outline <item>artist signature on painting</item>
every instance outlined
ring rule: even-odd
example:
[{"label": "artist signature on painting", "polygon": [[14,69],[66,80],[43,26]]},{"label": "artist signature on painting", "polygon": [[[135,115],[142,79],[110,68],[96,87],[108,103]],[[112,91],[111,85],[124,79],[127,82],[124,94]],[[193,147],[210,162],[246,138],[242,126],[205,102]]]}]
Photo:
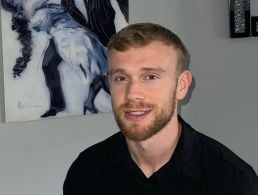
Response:
[{"label": "artist signature on painting", "polygon": [[38,105],[34,105],[28,102],[18,101],[17,104],[17,108],[20,109],[33,108],[37,108],[42,107]]}]

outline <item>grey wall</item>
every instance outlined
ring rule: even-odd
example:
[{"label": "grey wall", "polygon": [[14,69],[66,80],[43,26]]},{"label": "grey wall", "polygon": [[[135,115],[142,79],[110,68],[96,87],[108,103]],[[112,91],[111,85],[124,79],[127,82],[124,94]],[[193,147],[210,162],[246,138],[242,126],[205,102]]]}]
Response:
[{"label": "grey wall", "polygon": [[[182,106],[181,111],[184,118],[191,123],[193,127],[222,142],[247,161],[258,171],[258,157],[257,153],[258,145],[258,134],[256,123],[258,116],[258,81],[256,77],[258,73],[258,59],[257,55],[258,45],[258,38],[228,39],[228,18],[227,1],[223,0],[179,0],[175,1],[167,0],[140,0],[136,1],[130,0],[130,16],[131,22],[156,22],[166,26],[180,35],[192,54],[191,70],[195,78],[195,86],[191,99],[188,104]],[[101,140],[117,131],[112,114],[103,114],[84,117],[77,117],[41,120],[28,122],[12,123],[7,124],[3,122],[4,112],[3,75],[0,79],[0,115],[1,119],[0,128],[0,195],[51,195],[62,194],[62,184],[68,168],[80,151],[96,142]],[[258,15],[258,6],[256,0],[251,0],[253,4],[253,15]],[[0,71],[2,75],[2,66]]]}]

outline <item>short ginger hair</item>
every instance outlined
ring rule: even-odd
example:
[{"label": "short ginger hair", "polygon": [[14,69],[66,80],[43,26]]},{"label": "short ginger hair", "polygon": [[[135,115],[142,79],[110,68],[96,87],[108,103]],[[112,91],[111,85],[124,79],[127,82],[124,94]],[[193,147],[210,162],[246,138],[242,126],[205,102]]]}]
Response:
[{"label": "short ginger hair", "polygon": [[116,34],[112,36],[108,44],[108,51],[114,50],[121,51],[125,51],[131,48],[137,48],[145,46],[155,41],[160,41],[166,45],[171,46],[176,50],[178,55],[177,66],[177,73],[179,74],[184,71],[189,69],[190,56],[186,48],[180,38],[174,33],[168,29],[158,24],[150,23],[137,23],[135,24],[131,24],[125,27]]}]

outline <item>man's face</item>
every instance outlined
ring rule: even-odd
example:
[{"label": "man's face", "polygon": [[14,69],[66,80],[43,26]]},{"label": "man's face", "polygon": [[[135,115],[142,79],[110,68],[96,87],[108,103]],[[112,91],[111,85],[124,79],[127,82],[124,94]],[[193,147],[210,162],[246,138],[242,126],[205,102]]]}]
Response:
[{"label": "man's face", "polygon": [[176,99],[177,77],[176,71],[177,61],[177,53],[173,47],[165,45],[161,42],[155,41],[146,46],[138,48],[132,48],[126,51],[121,52],[112,49],[109,54],[108,60],[110,76],[110,86],[112,101],[112,106],[115,118],[120,129],[126,138],[136,141],[143,141],[153,136],[169,124],[176,110]]}]

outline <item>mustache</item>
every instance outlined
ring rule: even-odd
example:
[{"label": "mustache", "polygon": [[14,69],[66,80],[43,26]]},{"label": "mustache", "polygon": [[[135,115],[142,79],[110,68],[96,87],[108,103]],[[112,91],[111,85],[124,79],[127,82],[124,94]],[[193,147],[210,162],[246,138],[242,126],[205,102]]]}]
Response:
[{"label": "mustache", "polygon": [[137,109],[150,108],[154,108],[155,106],[156,105],[145,102],[138,102],[128,101],[123,104],[119,106],[119,110],[124,109]]}]

